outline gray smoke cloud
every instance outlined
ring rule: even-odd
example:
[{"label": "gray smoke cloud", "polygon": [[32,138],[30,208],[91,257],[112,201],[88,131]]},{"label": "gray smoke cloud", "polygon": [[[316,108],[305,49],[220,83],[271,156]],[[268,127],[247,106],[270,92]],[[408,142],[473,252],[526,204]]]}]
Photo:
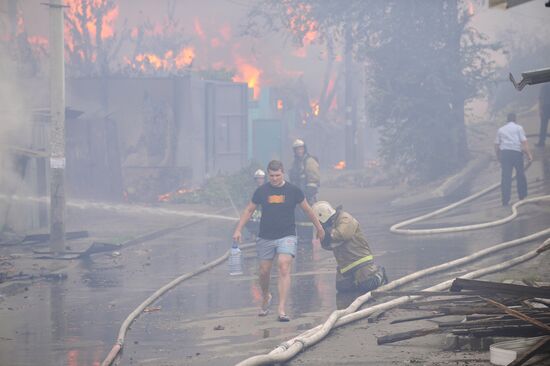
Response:
[{"label": "gray smoke cloud", "polygon": [[[0,41],[0,178],[0,231],[20,231],[28,225],[25,212],[28,208],[28,204],[15,203],[9,198],[15,194],[28,195],[28,187],[24,186],[23,176],[27,169],[28,158],[15,151],[30,148],[31,129],[30,114],[18,72],[17,56],[13,51],[12,43],[14,38]],[[0,13],[0,34],[6,35],[11,33],[11,22],[6,13]]]}]

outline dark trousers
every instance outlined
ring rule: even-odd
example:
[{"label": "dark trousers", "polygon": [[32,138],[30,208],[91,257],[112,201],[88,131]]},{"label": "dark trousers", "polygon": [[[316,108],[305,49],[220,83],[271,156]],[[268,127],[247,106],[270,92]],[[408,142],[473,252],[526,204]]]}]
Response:
[{"label": "dark trousers", "polygon": [[518,196],[520,200],[524,199],[527,195],[527,184],[524,169],[523,154],[524,153],[512,150],[500,150],[500,160],[502,172],[501,177],[501,184],[502,204],[506,206],[509,202],[511,194],[511,187],[513,170],[515,169]]},{"label": "dark trousers", "polygon": [[541,118],[540,125],[538,146],[543,146],[545,145],[545,141],[547,134],[548,125],[550,117],[550,107],[546,107],[547,110],[541,114]]}]

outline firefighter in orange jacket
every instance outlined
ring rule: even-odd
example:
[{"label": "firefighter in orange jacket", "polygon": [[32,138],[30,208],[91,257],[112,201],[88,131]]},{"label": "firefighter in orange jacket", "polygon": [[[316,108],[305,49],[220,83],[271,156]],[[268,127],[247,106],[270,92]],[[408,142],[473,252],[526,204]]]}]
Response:
[{"label": "firefighter in orange jacket", "polygon": [[327,201],[317,201],[312,208],[325,230],[326,234],[324,239],[321,243],[323,248],[332,251],[337,262],[336,287],[339,292],[354,291],[368,292],[386,283],[387,279],[384,268],[374,263],[374,259],[366,238],[360,228],[358,222],[353,216],[339,208],[335,209]]}]

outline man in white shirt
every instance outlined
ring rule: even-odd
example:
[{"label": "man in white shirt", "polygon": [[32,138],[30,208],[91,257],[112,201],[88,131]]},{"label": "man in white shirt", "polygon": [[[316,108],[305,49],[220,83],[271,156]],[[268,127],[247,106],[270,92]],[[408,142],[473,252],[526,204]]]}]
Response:
[{"label": "man in white shirt", "polygon": [[516,123],[516,117],[515,113],[509,113],[507,117],[507,123],[498,130],[495,140],[495,150],[497,158],[501,165],[502,174],[501,175],[501,183],[502,205],[507,206],[510,200],[512,175],[514,168],[516,172],[516,181],[519,200],[524,199],[527,195],[527,184],[524,169],[523,154],[526,153],[529,162],[533,160],[523,127]]}]

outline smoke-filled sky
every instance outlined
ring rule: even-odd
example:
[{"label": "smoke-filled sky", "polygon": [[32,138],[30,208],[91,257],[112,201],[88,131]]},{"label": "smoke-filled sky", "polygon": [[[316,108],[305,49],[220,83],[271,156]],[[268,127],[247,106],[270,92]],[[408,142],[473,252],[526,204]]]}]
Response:
[{"label": "smoke-filled sky", "polygon": [[[299,50],[287,34],[272,35],[267,38],[257,39],[240,36],[245,17],[254,0],[179,0],[175,1],[159,0],[119,0],[114,2],[117,8],[108,15],[110,19],[105,25],[103,31],[107,39],[121,33],[124,27],[128,30],[130,39],[122,48],[117,58],[119,65],[133,64],[136,69],[146,55],[158,67],[167,69],[176,64],[185,66],[191,62],[194,69],[223,68],[236,70],[235,81],[244,81],[255,87],[256,95],[262,86],[277,85],[302,77],[312,100],[319,96],[326,63],[323,48],[312,42]],[[496,8],[489,9],[486,2],[472,0],[468,2],[470,11],[474,13],[472,24],[481,31],[487,34],[492,40],[520,46],[529,38],[550,41],[550,9],[544,6],[545,0],[534,0],[522,5],[505,10]],[[136,39],[137,25],[150,24],[149,33],[169,32],[166,26],[169,13],[178,24],[177,30],[171,39],[180,40],[181,44],[169,54],[164,51],[142,50],[137,56],[131,41]],[[20,0],[20,6],[23,23],[29,37],[48,37],[48,12],[41,0]],[[525,66],[529,70],[548,66],[546,60],[533,60],[532,65]],[[67,4],[75,4],[80,0],[66,0]],[[515,75],[527,70],[511,70]],[[507,62],[503,59],[498,62],[503,65]],[[168,8],[170,3],[174,5],[173,9]]]}]

